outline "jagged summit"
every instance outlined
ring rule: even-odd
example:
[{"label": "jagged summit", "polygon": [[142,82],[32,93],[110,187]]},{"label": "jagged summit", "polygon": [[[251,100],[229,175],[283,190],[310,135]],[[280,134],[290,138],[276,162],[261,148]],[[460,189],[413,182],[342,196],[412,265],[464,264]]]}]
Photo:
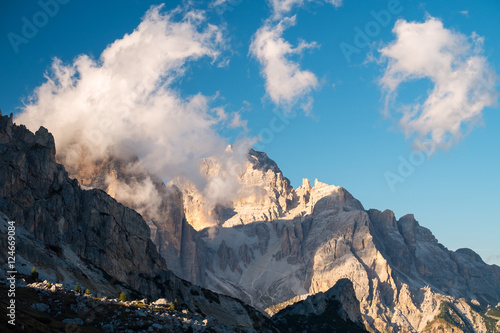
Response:
[{"label": "jagged summit", "polygon": [[258,151],[251,148],[248,153],[248,159],[251,163],[254,169],[257,169],[266,172],[269,170],[277,174],[279,173],[283,174],[278,166],[275,161],[271,160],[265,152]]}]

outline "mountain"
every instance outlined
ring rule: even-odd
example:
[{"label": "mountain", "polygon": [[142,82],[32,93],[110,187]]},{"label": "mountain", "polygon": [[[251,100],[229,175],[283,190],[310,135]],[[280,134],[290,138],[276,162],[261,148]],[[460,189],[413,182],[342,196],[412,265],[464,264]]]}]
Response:
[{"label": "mountain", "polygon": [[[352,281],[365,327],[372,332],[416,332],[433,331],[432,325],[443,316],[443,304],[449,304],[466,325],[460,328],[456,321],[448,320],[437,326],[456,331],[492,332],[498,320],[485,314],[500,302],[500,267],[484,263],[478,255],[469,249],[450,251],[438,242],[429,230],[420,225],[412,214],[397,219],[392,211],[367,210],[344,188],[315,181],[313,187],[307,179],[295,190],[276,164],[264,153],[250,149],[246,161],[237,176],[237,192],[231,200],[215,204],[206,199],[203,191],[187,180],[173,180],[165,186],[157,181],[158,191],[164,212],[149,220],[155,235],[153,239],[159,251],[171,265],[171,269],[182,278],[217,292],[235,297],[271,315],[284,307],[330,289],[340,280],[346,278]],[[107,183],[103,184],[93,181],[92,185],[111,194],[114,182],[130,184],[130,173],[124,168],[116,167],[112,159],[97,170],[95,179],[107,177]],[[228,172],[219,158],[209,158],[202,163],[201,172],[205,179],[227,179]],[[161,191],[175,192],[175,201]],[[148,182],[134,182],[141,187],[147,187]],[[140,208],[136,201],[130,207]],[[175,230],[162,236],[165,230]]]},{"label": "mountain", "polygon": [[[122,205],[99,189],[82,190],[77,181],[69,178],[63,166],[56,163],[54,138],[43,126],[34,134],[21,125],[15,125],[11,116],[0,116],[0,209],[1,233],[5,236],[7,232],[7,221],[14,221],[16,229],[16,268],[19,273],[27,275],[35,266],[42,279],[61,283],[66,289],[74,289],[76,284],[84,286],[100,296],[118,296],[120,291],[125,291],[131,298],[143,298],[176,300],[178,304],[191,312],[214,318],[224,324],[236,327],[244,326],[247,331],[277,331],[272,322],[259,312],[240,301],[199,287],[179,278],[170,271],[151,240],[150,229],[140,214]],[[7,263],[7,242],[1,242],[0,260]],[[6,279],[5,270],[1,270],[2,280]]]}]

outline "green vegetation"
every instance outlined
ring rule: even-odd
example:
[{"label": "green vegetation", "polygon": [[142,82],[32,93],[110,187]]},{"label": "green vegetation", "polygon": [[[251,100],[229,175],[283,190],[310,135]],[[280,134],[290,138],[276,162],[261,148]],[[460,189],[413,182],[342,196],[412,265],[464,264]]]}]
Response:
[{"label": "green vegetation", "polygon": [[91,293],[89,289],[86,289],[85,294],[87,295],[91,295]]},{"label": "green vegetation", "polygon": [[49,283],[48,281],[47,287],[49,290],[52,286],[50,282]]},{"label": "green vegetation", "polygon": [[442,302],[440,306],[440,313],[435,317],[442,319],[447,323],[452,324],[450,325],[460,328],[464,327],[463,326],[463,322],[460,318],[455,310],[450,303],[446,302]]},{"label": "green vegetation", "polygon": [[500,318],[500,310],[499,310],[495,308],[490,308],[486,313],[487,316],[490,316]]},{"label": "green vegetation", "polygon": [[35,267],[34,266],[31,272],[31,278],[35,281],[37,281],[39,276],[39,273],[37,272]]},{"label": "green vegetation", "polygon": [[[443,302],[440,305],[439,314],[430,322],[425,326],[424,332],[430,332],[435,330],[433,329],[457,328],[463,331],[473,331],[473,328],[470,324],[457,310],[451,303]],[[472,304],[468,304],[471,306],[472,312],[483,319],[488,333],[499,333],[496,326],[498,320],[495,316],[491,317],[491,313],[498,314],[500,319],[500,311],[494,309],[490,309],[484,314],[480,307]],[[474,314],[473,319],[476,325],[476,317]]]},{"label": "green vegetation", "polygon": [[496,327],[497,323],[500,318],[500,311],[495,308],[491,308],[486,311],[486,313],[480,313],[480,314],[483,319],[488,333],[493,332],[491,333],[495,333],[500,332]]},{"label": "green vegetation", "polygon": [[459,328],[460,330],[464,330],[465,326],[464,322],[459,315],[453,306],[453,305],[448,302],[441,302],[438,315],[430,322],[425,326],[424,332],[433,331],[433,327],[436,327],[440,329],[449,328]]},{"label": "green vegetation", "polygon": [[79,284],[77,284],[75,288],[75,290],[77,293],[81,293],[81,288]]},{"label": "green vegetation", "polygon": [[487,316],[483,316],[485,323],[487,331],[488,332],[495,333],[499,332],[496,328],[497,320]]},{"label": "green vegetation", "polygon": [[168,306],[168,310],[172,310],[174,311],[178,309],[178,302],[176,298],[172,303],[171,301],[169,308]]},{"label": "green vegetation", "polygon": [[127,301],[127,297],[125,293],[126,292],[121,291],[123,292],[120,292],[119,299],[119,301],[123,301],[123,302]]}]

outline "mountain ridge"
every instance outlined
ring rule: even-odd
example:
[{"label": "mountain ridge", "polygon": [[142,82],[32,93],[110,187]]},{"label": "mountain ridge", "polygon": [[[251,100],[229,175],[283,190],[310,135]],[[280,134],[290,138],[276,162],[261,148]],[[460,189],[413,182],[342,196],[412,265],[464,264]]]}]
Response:
[{"label": "mountain ridge", "polygon": [[[440,304],[450,303],[477,332],[487,332],[484,312],[500,301],[500,267],[485,264],[472,250],[449,251],[439,243],[428,229],[421,227],[411,213],[396,220],[392,211],[367,210],[344,188],[315,181],[313,187],[307,179],[295,190],[276,164],[264,153],[251,150],[238,178],[238,193],[232,201],[210,208],[197,187],[185,182],[164,184],[148,172],[137,159],[119,161],[111,159],[102,165],[90,175],[79,174],[89,187],[94,187],[116,196],[117,200],[138,211],[146,218],[150,237],[175,274],[190,282],[239,299],[263,311],[274,314],[270,309],[281,304],[289,305],[330,289],[341,279],[348,278],[353,284],[365,327],[371,332],[425,332],[427,325],[440,315]],[[204,165],[203,176],[208,177],[227,177],[227,173],[216,158]],[[131,190],[148,190],[140,193],[139,200],[127,194]],[[42,129],[38,140],[48,140]]]},{"label": "mountain ridge", "polygon": [[[411,213],[396,219],[392,211],[365,210],[362,204],[342,187],[325,184],[316,180],[313,187],[307,179],[295,190],[277,165],[264,153],[250,150],[247,161],[238,177],[239,185],[238,194],[234,200],[219,208],[218,223],[202,222],[207,213],[202,194],[195,187],[182,182],[176,184],[182,194],[185,214],[183,221],[195,227],[189,238],[192,258],[184,265],[202,267],[196,275],[183,270],[175,271],[183,278],[221,293],[241,299],[255,307],[273,314],[269,309],[279,304],[289,304],[333,287],[339,279],[349,278],[353,283],[366,327],[374,332],[401,331],[422,332],[439,312],[439,305],[444,301],[458,304],[472,323],[477,314],[467,302],[476,301],[484,307],[500,302],[500,267],[487,265],[470,250],[449,251],[437,241],[430,231],[420,225]],[[207,178],[224,176],[223,163],[213,159],[204,165],[203,173]],[[474,327],[480,332],[483,323]],[[461,298],[470,300],[462,304]],[[156,244],[165,247],[169,244]]]}]

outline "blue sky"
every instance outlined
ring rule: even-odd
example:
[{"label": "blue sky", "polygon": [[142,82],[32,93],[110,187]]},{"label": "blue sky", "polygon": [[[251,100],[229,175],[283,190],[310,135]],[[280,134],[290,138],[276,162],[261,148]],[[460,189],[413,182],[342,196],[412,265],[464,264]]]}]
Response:
[{"label": "blue sky", "polygon": [[[167,86],[165,96],[175,96],[170,103],[183,111],[188,120],[179,120],[172,131],[194,144],[175,143],[191,156],[198,156],[218,145],[247,137],[263,139],[255,147],[265,151],[280,167],[296,188],[306,178],[346,187],[367,208],[392,209],[398,217],[412,212],[421,225],[430,228],[439,241],[452,250],[469,246],[490,263],[500,264],[500,219],[497,209],[500,202],[499,109],[496,96],[498,89],[496,73],[500,73],[500,3],[496,1],[400,1],[282,1],[220,1],[167,2],[158,12],[169,17],[151,18],[149,28],[159,19],[163,24],[186,23],[169,32],[194,41],[188,55],[157,63],[167,68],[161,82]],[[80,111],[68,103],[66,113],[50,114],[50,106],[58,108],[69,98],[47,96],[29,101],[36,88],[47,84],[45,74],[50,75],[54,56],[62,61],[60,66],[71,66],[82,53],[96,63],[80,67],[76,79],[94,76],[94,68],[112,60],[100,60],[102,52],[114,42],[133,32],[142,23],[144,27],[132,56],[147,60],[155,51],[154,47],[141,50],[143,40],[151,33],[145,21],[146,12],[161,2],[135,1],[61,1],[47,10],[37,2],[24,3],[10,2],[0,4],[1,57],[0,76],[0,107],[3,113],[26,114],[40,113],[38,121],[54,132],[57,141],[59,132],[54,120]],[[147,147],[145,157],[159,151],[144,140],[140,144]],[[417,149],[421,143],[432,143],[433,150],[422,153]],[[38,23],[37,31],[22,30],[27,21]],[[159,166],[168,175],[183,166]],[[346,58],[346,45],[355,47],[357,51]],[[141,109],[131,115],[147,117],[149,110]],[[181,151],[174,149],[171,156],[182,160]],[[50,94],[62,96],[66,93],[59,87]],[[442,129],[453,129],[445,137],[439,136]],[[379,23],[373,15],[387,12]],[[356,34],[367,29],[366,40]],[[289,116],[285,124],[277,114]],[[205,121],[190,122],[198,115]],[[25,103],[33,106],[28,113],[24,108]],[[188,133],[182,126],[202,135]],[[123,138],[114,132],[109,138]],[[194,29],[185,35],[185,27]]]}]

